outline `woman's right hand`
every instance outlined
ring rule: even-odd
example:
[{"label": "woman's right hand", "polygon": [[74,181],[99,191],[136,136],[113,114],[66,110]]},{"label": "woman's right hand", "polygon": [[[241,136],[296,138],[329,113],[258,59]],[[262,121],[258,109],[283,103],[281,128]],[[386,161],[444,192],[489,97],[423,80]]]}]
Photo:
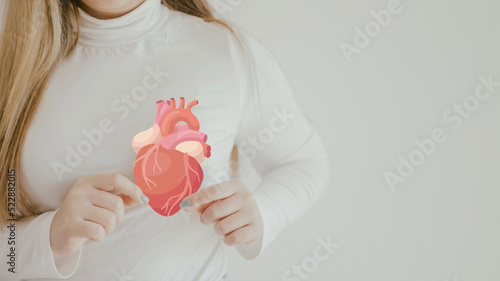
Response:
[{"label": "woman's right hand", "polygon": [[54,216],[50,230],[50,242],[52,251],[55,256],[60,256],[73,254],[80,250],[84,243],[89,240],[96,241],[100,241],[112,232],[116,225],[123,218],[125,207],[139,203],[147,203],[148,199],[142,192],[138,186],[133,183],[124,176],[119,174],[102,174],[100,175],[87,176],[78,178],[70,189],[59,209]]}]

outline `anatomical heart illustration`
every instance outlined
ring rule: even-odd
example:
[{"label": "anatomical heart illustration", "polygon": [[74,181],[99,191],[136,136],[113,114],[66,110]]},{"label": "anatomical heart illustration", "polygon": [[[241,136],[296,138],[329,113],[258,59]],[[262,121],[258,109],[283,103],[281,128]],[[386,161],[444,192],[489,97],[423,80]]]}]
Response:
[{"label": "anatomical heart illustration", "polygon": [[133,138],[132,147],[137,154],[134,164],[134,178],[136,183],[150,200],[149,204],[159,215],[170,216],[180,211],[179,203],[187,196],[198,191],[203,179],[203,171],[200,165],[205,159],[210,157],[211,147],[206,143],[207,135],[199,131],[200,125],[198,120],[191,111],[192,107],[198,104],[197,100],[190,101],[184,109],[185,99],[181,96],[178,108],[174,98],[164,101],[160,100],[156,102],[156,121],[152,127],[138,134]]}]

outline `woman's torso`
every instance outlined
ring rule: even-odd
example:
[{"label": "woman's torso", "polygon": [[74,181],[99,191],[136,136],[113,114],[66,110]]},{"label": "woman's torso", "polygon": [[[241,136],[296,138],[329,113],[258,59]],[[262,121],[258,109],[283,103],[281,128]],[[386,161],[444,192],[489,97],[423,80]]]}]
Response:
[{"label": "woman's torso", "polygon": [[[228,39],[230,34],[214,24],[208,24],[199,19],[169,10],[165,6],[155,7],[160,2],[147,0],[147,7],[121,22],[116,19],[112,28],[101,26],[103,22],[84,15],[81,41],[72,55],[64,60],[51,79],[27,136],[23,152],[23,174],[28,190],[43,211],[56,210],[77,177],[87,175],[109,173],[120,173],[133,181],[133,164],[136,156],[131,146],[132,138],[138,133],[153,126],[156,115],[155,101],[183,97],[188,101],[196,99],[200,102],[191,110],[200,122],[200,130],[208,135],[207,143],[212,147],[212,156],[201,163],[205,176],[201,188],[229,179],[229,160],[237,128],[240,96]],[[84,247],[78,269],[69,280],[216,280],[225,274],[226,261],[221,237],[215,234],[212,227],[199,223],[199,215],[191,215],[182,211],[171,217],[159,216],[147,204],[127,209],[124,219],[103,242],[88,242]]]}]

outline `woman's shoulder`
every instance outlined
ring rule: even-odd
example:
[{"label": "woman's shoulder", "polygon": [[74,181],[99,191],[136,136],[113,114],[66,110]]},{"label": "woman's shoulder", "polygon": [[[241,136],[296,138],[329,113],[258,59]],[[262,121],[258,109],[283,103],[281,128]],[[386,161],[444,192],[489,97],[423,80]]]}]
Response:
[{"label": "woman's shoulder", "polygon": [[169,10],[169,18],[166,32],[174,39],[181,39],[181,37],[186,40],[195,41],[200,47],[207,48],[215,48],[219,49],[227,46],[232,39],[231,37],[234,36],[229,28],[218,22],[208,22],[203,19],[202,18],[177,11]]},{"label": "woman's shoulder", "polygon": [[273,54],[261,40],[248,29],[241,25],[235,22],[223,19],[223,23],[214,21],[208,22],[198,17],[180,12],[169,10],[170,15],[170,25],[167,32],[173,41],[180,42],[190,42],[186,45],[192,45],[196,44],[197,48],[201,48],[207,51],[230,54],[233,59],[236,58],[241,59],[245,56],[254,59],[268,61],[273,58]]}]

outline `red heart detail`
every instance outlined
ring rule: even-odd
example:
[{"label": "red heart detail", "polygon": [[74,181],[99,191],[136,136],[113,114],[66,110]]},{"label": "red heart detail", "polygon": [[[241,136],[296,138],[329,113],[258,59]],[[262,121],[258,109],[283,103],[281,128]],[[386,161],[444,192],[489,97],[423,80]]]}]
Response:
[{"label": "red heart detail", "polygon": [[179,203],[188,195],[198,191],[203,179],[203,171],[197,160],[185,153],[175,150],[168,150],[164,148],[159,143],[149,145],[144,147],[139,151],[134,172],[134,177],[136,183],[150,200],[149,205],[158,213],[165,216],[171,216],[180,210]]},{"label": "red heart detail", "polygon": [[[184,98],[182,98],[179,107],[175,108],[175,100],[157,102],[157,116],[155,124],[152,128],[137,135],[133,141],[132,146],[138,153],[134,166],[134,176],[135,182],[149,199],[149,204],[159,215],[170,216],[180,211],[179,203],[187,196],[198,191],[203,179],[203,171],[199,163],[210,156],[210,146],[204,142],[207,138],[206,134],[199,132],[199,122],[190,109],[199,102],[192,100],[184,110]],[[182,142],[199,143],[197,152],[184,152],[174,149]],[[192,156],[188,153],[199,153]]]}]

